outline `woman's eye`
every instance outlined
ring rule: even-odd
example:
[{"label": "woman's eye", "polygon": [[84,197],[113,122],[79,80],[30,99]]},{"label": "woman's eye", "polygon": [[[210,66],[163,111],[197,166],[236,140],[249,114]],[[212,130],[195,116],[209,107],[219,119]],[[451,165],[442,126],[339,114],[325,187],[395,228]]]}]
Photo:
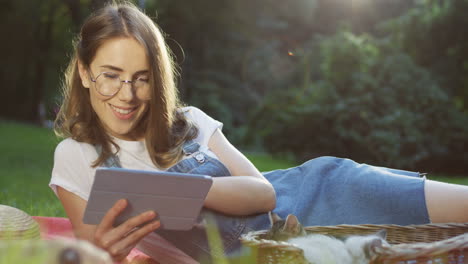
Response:
[{"label": "woman's eye", "polygon": [[102,74],[105,78],[112,79],[118,79],[119,77],[119,75],[114,73],[102,73]]},{"label": "woman's eye", "polygon": [[147,77],[138,77],[137,80],[143,82],[148,83],[149,82],[149,78]]}]

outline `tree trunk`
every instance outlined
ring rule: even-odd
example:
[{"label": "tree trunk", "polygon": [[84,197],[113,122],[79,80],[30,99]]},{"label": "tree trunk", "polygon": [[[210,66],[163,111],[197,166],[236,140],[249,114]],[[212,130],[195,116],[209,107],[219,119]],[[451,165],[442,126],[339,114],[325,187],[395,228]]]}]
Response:
[{"label": "tree trunk", "polygon": [[33,92],[31,107],[32,119],[35,123],[41,124],[44,120],[45,116],[43,116],[44,109],[41,109],[41,101],[42,103],[45,87],[46,74],[47,64],[47,58],[49,57],[52,44],[52,28],[54,21],[54,16],[56,9],[57,5],[53,2],[49,7],[47,18],[44,24],[39,26],[40,28],[37,33],[38,37],[38,45],[37,58],[35,64],[35,80],[33,84],[34,86],[32,90]]},{"label": "tree trunk", "polygon": [[73,27],[73,32],[78,32],[79,29],[82,22],[83,18],[81,10],[80,0],[66,0],[64,1],[67,6],[71,16]]}]

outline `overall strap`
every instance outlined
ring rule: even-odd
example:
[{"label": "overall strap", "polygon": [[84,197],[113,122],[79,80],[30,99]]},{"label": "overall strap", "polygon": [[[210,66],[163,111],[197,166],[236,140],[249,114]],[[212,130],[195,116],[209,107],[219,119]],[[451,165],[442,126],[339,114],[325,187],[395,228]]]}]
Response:
[{"label": "overall strap", "polygon": [[200,146],[201,145],[191,140],[188,141],[186,141],[183,146],[183,153],[187,156],[188,156],[199,151]]},{"label": "overall strap", "polygon": [[[112,168],[120,168],[122,167],[119,159],[116,154],[111,154],[111,156],[103,162],[102,166],[105,167]],[[102,152],[102,146],[98,145],[96,145],[95,148],[98,155],[99,156]]]}]

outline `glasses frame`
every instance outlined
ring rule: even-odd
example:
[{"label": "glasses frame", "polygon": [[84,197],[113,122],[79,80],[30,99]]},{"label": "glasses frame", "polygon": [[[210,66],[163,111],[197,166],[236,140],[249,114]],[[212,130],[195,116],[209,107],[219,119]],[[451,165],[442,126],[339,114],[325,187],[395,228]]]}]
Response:
[{"label": "glasses frame", "polygon": [[107,97],[112,97],[116,95],[121,89],[125,83],[130,84],[132,88],[136,88],[135,87],[134,85],[136,81],[140,80],[140,77],[137,78],[133,80],[123,80],[120,78],[120,74],[117,74],[119,79],[120,83],[120,85],[116,92],[110,95],[105,94],[101,93],[97,86],[97,79],[102,75],[107,73],[110,74],[115,74],[117,73],[111,72],[102,72],[100,73],[93,79],[91,70],[90,72],[89,70],[90,76],[90,80],[96,85],[94,85],[97,92],[101,95]]}]

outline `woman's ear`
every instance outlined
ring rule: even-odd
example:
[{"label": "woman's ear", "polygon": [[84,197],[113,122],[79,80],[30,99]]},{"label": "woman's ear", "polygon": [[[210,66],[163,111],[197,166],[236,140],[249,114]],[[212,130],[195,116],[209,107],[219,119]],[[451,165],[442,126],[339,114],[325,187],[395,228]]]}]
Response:
[{"label": "woman's ear", "polygon": [[77,65],[78,63],[78,69],[81,81],[82,81],[82,85],[86,88],[90,88],[91,86],[90,76],[89,76],[88,72],[85,68],[85,67],[82,62],[78,60]]}]

